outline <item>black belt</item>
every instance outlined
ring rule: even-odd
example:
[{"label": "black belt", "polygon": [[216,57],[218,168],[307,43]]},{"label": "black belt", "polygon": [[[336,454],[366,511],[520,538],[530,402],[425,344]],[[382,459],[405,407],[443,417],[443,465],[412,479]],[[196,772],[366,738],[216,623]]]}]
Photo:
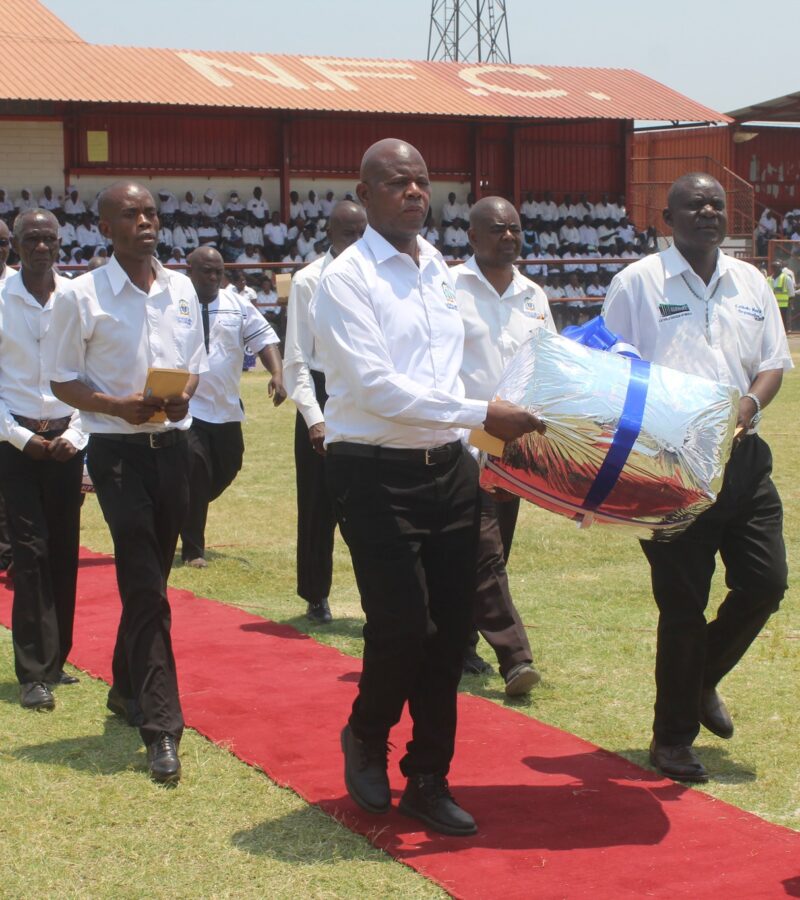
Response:
[{"label": "black belt", "polygon": [[173,446],[187,439],[186,431],[171,429],[166,431],[143,433],[96,433],[91,436],[93,440],[99,439],[134,444],[155,449],[161,449]]},{"label": "black belt", "polygon": [[398,462],[405,462],[420,465],[430,466],[449,462],[459,456],[462,451],[462,445],[460,441],[455,441],[450,443],[429,449],[411,449],[397,448],[348,442],[334,442],[326,446],[326,453],[335,456],[348,456],[366,458],[375,458]]},{"label": "black belt", "polygon": [[37,434],[59,431],[63,432],[69,425],[72,416],[67,416],[56,419],[34,419],[26,417],[20,415],[12,414],[14,419],[25,428]]}]

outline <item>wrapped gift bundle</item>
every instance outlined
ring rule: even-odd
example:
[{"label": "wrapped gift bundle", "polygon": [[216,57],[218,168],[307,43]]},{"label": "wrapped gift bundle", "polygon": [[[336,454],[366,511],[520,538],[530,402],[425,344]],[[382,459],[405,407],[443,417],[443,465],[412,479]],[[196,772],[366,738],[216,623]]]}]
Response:
[{"label": "wrapped gift bundle", "polygon": [[716,499],[730,452],[737,416],[739,394],[735,389],[658,365],[588,347],[538,328],[507,366],[496,395],[526,407],[546,423],[546,434],[532,433],[506,445],[501,458],[482,453],[481,485],[489,491],[499,487],[547,509],[574,519],[584,527],[594,522],[624,526],[640,537],[666,540],[683,530]]}]

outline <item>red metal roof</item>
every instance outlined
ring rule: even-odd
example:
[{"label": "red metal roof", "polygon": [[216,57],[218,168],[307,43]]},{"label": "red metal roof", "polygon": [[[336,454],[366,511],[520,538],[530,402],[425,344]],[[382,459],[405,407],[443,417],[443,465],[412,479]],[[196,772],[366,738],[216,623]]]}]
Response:
[{"label": "red metal roof", "polygon": [[9,40],[29,39],[33,37],[50,41],[71,41],[83,44],[83,40],[53,13],[36,0],[0,0],[0,38],[4,43]]},{"label": "red metal roof", "polygon": [[[725,115],[704,106],[633,70],[514,65],[500,65],[191,51],[92,45],[65,38],[41,42],[34,33],[29,40],[16,35],[16,63],[6,69],[0,93],[5,100],[67,101],[191,106],[506,118],[675,120],[680,121],[729,121]],[[0,0],[0,17],[8,4],[42,9],[36,0]],[[30,54],[23,50],[30,40]]]}]

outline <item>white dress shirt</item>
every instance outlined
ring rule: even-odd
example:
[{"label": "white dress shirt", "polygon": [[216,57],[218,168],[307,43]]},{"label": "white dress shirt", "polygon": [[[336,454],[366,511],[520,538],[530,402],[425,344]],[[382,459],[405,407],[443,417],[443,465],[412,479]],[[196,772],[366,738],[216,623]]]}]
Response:
[{"label": "white dress shirt", "polygon": [[244,245],[249,245],[263,247],[264,245],[264,232],[261,226],[256,224],[252,225],[245,225],[242,230],[242,237]]},{"label": "white dress shirt", "polygon": [[252,302],[256,309],[263,315],[270,313],[279,313],[281,308],[277,293],[273,290],[266,292],[259,290]]},{"label": "white dress shirt", "polygon": [[248,298],[230,289],[221,289],[214,300],[208,304],[209,326],[208,370],[201,378],[197,389],[190,402],[190,415],[206,422],[215,423],[240,422],[244,420],[244,414],[239,402],[240,384],[245,352],[255,355],[268,345],[280,343],[277,334],[253,305]]},{"label": "white dress shirt", "polygon": [[201,205],[201,209],[202,213],[214,219],[222,213],[222,204],[215,198],[208,200],[204,198],[204,201]]},{"label": "white dress shirt", "polygon": [[322,212],[321,202],[317,199],[313,201],[306,199],[302,204],[303,210],[305,217],[313,219],[318,218]]},{"label": "white dress shirt", "polygon": [[324,198],[319,201],[322,215],[328,218],[337,202],[334,196],[334,198],[330,200]]},{"label": "white dress shirt", "polygon": [[452,203],[448,202],[444,204],[441,214],[441,219],[442,223],[451,222],[458,218],[460,218],[462,214],[462,206],[456,201]]},{"label": "white dress shirt", "polygon": [[457,227],[450,225],[445,230],[443,243],[445,247],[449,247],[462,248],[468,246],[469,241],[467,233],[461,226]]},{"label": "white dress shirt", "polygon": [[524,276],[514,266],[512,281],[502,296],[491,286],[472,255],[466,262],[452,269],[459,311],[464,324],[465,336],[461,378],[468,398],[490,401],[495,398],[495,390],[506,367],[519,348],[537,328],[544,327],[556,332],[545,291]]},{"label": "white dress shirt", "polygon": [[162,198],[161,194],[159,194],[159,211],[161,215],[172,215],[179,210],[179,204],[177,199],[174,194],[170,193],[167,196]]},{"label": "white dress shirt", "polygon": [[273,246],[283,246],[287,239],[288,231],[287,225],[281,222],[277,224],[269,222],[263,226],[263,233]]},{"label": "white dress shirt", "polygon": [[65,214],[70,215],[83,215],[86,211],[86,207],[83,201],[79,198],[73,201],[69,195],[65,200],[63,206]]},{"label": "white dress shirt", "polygon": [[77,242],[77,235],[74,227],[71,223],[67,222],[64,224],[58,226],[58,234],[62,248],[66,248]]},{"label": "white dress shirt", "polygon": [[[269,203],[263,198],[257,198],[253,196],[247,201],[246,207],[248,211],[252,213],[260,221],[262,221],[269,216]],[[229,208],[234,208],[229,205]]]},{"label": "white dress shirt", "polygon": [[559,237],[562,244],[567,244],[571,243],[580,244],[580,234],[578,228],[573,226],[569,226],[565,224],[559,229]]},{"label": "white dress shirt", "polygon": [[540,213],[540,204],[534,200],[529,201],[527,200],[521,204],[520,213],[522,217],[530,219],[535,219],[539,217]]},{"label": "white dress shirt", "polygon": [[304,209],[302,203],[298,201],[297,203],[290,203],[289,210],[289,218],[293,221],[298,218],[305,219]]},{"label": "white dress shirt", "polygon": [[41,208],[52,211],[61,208],[61,202],[55,195],[51,195],[50,200],[43,194],[38,201],[38,207]]},{"label": "white dress shirt", "polygon": [[[45,354],[50,363],[49,379],[56,382],[83,381],[97,391],[116,397],[123,397],[143,390],[149,367],[177,368],[198,375],[208,370],[198,301],[191,280],[183,274],[163,267],[157,260],[153,260],[155,279],[147,295],[134,285],[113,255],[108,263],[71,281],[60,294],[54,308]],[[157,432],[175,428],[186,430],[191,424],[191,415],[178,422],[131,424],[118,417],[85,411],[82,416],[84,428],[91,433],[122,433]]]},{"label": "white dress shirt", "polygon": [[197,229],[192,226],[186,225],[176,225],[173,230],[173,246],[181,248],[185,253],[199,247],[199,238]]},{"label": "white dress shirt", "polygon": [[17,273],[18,270],[15,268],[6,264],[3,269],[0,273],[0,289],[3,286],[8,278]]},{"label": "white dress shirt", "polygon": [[189,201],[184,199],[180,204],[180,211],[191,216],[197,216],[200,212],[200,206],[195,200]]},{"label": "white dress shirt", "polygon": [[85,445],[88,439],[81,429],[79,413],[56,398],[52,393],[47,363],[48,358],[45,339],[51,325],[54,302],[59,294],[71,282],[59,276],[55,275],[55,288],[44,307],[31,295],[25,286],[20,273],[12,271],[0,287],[0,440],[7,441],[21,451],[35,433],[16,422],[12,414],[36,420],[52,420],[71,416],[70,427],[61,435],[80,451]]},{"label": "white dress shirt", "polygon": [[558,208],[554,201],[542,201],[539,206],[541,220],[551,222],[558,220]]},{"label": "white dress shirt", "polygon": [[329,250],[326,255],[315,261],[296,273],[293,277],[288,301],[286,332],[284,350],[284,380],[288,394],[302,416],[308,428],[325,420],[318,403],[310,370],[321,371],[321,365],[309,319],[310,304],[323,272],[334,257]]},{"label": "white dress shirt", "polygon": [[328,265],[311,302],[310,321],[326,379],[326,444],[343,441],[402,448],[431,448],[459,439],[463,428],[480,428],[487,415],[487,402],[466,399],[459,375],[462,360],[464,333],[450,273],[437,249],[418,236],[419,266],[368,226],[363,237]]},{"label": "white dress shirt", "polygon": [[88,246],[93,248],[104,244],[104,240],[97,226],[93,224],[88,225],[78,224],[76,231],[76,238],[78,243],[81,247]]},{"label": "white dress shirt", "polygon": [[718,251],[716,270],[707,286],[674,245],[665,250],[634,262],[616,275],[608,289],[603,311],[609,329],[637,348],[644,359],[737,388],[742,394],[747,393],[759,372],[775,369],[790,370],[793,366],[776,301],[766,281],[757,269],[749,264]]}]

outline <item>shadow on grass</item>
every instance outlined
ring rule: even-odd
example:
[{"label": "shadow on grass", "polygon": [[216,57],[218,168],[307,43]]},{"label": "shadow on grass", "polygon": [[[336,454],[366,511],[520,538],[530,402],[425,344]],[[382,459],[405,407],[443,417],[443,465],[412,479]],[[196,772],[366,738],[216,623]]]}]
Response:
[{"label": "shadow on grass", "polygon": [[11,755],[22,761],[36,764],[68,767],[77,771],[103,775],[111,775],[137,768],[146,768],[146,758],[141,752],[142,744],[137,730],[126,726],[110,717],[105,720],[105,729],[103,734],[86,735],[19,747],[11,751]]},{"label": "shadow on grass", "polygon": [[317,625],[311,622],[304,615],[282,620],[283,623],[311,637],[323,637],[327,636],[346,637],[361,640],[364,622],[361,618],[346,617],[336,618],[330,623]]},{"label": "shadow on grass", "polygon": [[16,705],[19,703],[20,695],[20,685],[15,681],[11,682],[4,682],[0,683],[0,702]]},{"label": "shadow on grass", "polygon": [[[234,561],[249,569],[253,566],[252,559],[242,556],[222,552],[206,548],[204,557],[208,563],[213,564],[214,562],[227,561]],[[176,552],[173,559],[173,569],[187,568],[184,564],[180,554]]]},{"label": "shadow on grass", "polygon": [[255,856],[263,856],[295,864],[335,864],[342,860],[364,859],[368,857],[369,850],[358,841],[354,841],[351,833],[334,831],[329,828],[322,829],[329,817],[318,808],[307,807],[278,818],[265,821],[253,827],[234,833],[230,839],[232,847]]}]

